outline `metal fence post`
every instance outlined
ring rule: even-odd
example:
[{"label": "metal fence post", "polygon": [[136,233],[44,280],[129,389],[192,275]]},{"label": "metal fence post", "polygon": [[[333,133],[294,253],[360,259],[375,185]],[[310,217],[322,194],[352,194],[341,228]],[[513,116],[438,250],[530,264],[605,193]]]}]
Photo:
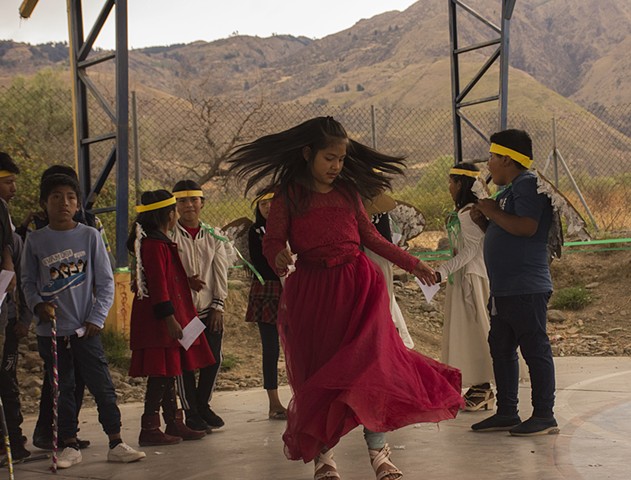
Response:
[{"label": "metal fence post", "polygon": [[377,149],[376,134],[376,124],[375,113],[375,109],[374,105],[371,105],[371,127],[372,141],[372,145],[373,149]]},{"label": "metal fence post", "polygon": [[139,128],[138,123],[136,91],[131,91],[132,109],[132,128],[133,148],[133,152],[135,171],[135,189],[136,205],[140,205],[141,185],[141,173],[140,156],[139,137],[138,132]]},{"label": "metal fence post", "polygon": [[552,156],[554,172],[555,186],[557,188],[559,187],[559,183],[558,160],[558,154],[556,138],[556,119],[553,115],[552,122],[552,131],[553,147]]}]

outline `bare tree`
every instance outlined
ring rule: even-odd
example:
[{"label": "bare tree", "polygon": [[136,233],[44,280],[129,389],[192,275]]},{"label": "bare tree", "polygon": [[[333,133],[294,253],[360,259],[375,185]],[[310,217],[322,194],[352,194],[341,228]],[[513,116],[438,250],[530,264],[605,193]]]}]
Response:
[{"label": "bare tree", "polygon": [[255,123],[262,120],[261,116],[264,112],[262,99],[248,107],[243,113],[238,123],[228,124],[225,119],[229,118],[227,114],[235,107],[215,99],[205,99],[191,104],[200,123],[200,136],[194,148],[201,153],[201,169],[196,172],[198,176],[198,183],[203,184],[216,177],[225,177],[227,171],[225,162],[231,151],[238,145],[252,138],[257,129]]}]

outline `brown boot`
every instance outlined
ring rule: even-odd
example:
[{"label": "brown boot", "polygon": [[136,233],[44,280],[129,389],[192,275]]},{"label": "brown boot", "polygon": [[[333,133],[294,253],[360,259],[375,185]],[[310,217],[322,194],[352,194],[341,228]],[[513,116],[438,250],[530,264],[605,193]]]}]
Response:
[{"label": "brown boot", "polygon": [[154,446],[171,445],[179,443],[183,440],[181,437],[164,433],[159,429],[160,425],[160,421],[159,414],[153,414],[149,415],[145,414],[141,416],[141,430],[139,438],[139,446]]},{"label": "brown boot", "polygon": [[166,424],[166,428],[165,432],[170,435],[181,437],[184,441],[193,440],[198,440],[202,438],[206,435],[206,431],[197,431],[191,429],[184,424],[183,417],[183,409],[178,409],[173,412],[164,411],[163,415]]}]

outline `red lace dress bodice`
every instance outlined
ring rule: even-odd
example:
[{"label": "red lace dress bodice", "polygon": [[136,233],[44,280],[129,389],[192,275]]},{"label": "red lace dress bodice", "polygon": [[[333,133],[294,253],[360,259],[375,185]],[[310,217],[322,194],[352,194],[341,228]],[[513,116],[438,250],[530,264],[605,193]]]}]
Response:
[{"label": "red lace dress bodice", "polygon": [[288,207],[284,198],[279,197],[273,202],[267,225],[267,232],[264,239],[264,252],[269,263],[273,266],[277,254],[285,247],[288,240],[292,251],[297,254],[300,261],[316,265],[329,266],[340,264],[357,255],[360,243],[407,271],[412,271],[419,260],[383,238],[376,229],[368,217],[358,195],[355,193],[356,203],[338,187],[327,193],[313,192],[309,208],[301,215],[290,215]]}]

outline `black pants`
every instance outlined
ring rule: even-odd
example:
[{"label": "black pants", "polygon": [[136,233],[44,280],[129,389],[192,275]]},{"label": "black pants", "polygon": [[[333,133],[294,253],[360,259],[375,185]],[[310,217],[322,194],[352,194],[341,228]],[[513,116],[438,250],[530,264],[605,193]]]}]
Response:
[{"label": "black pants", "polygon": [[529,368],[532,393],[533,416],[545,418],[552,416],[555,397],[555,373],[552,352],[546,329],[547,313],[547,304],[551,294],[544,293],[501,297],[492,297],[489,303],[490,319],[490,330],[488,339],[490,347],[497,390],[498,414],[511,415],[517,414],[519,373],[518,360],[516,350],[518,346]]},{"label": "black pants", "polygon": [[[58,410],[59,439],[63,441],[76,437],[78,427],[76,397],[76,371],[80,372],[88,389],[93,396],[97,405],[98,419],[105,433],[109,435],[120,434],[121,418],[114,386],[111,378],[100,335],[79,337],[75,335],[65,337],[57,337],[59,395]],[[51,383],[53,378],[53,368],[52,337],[38,336],[38,347],[40,355],[44,361],[46,371]]]},{"label": "black pants", "polygon": [[[41,437],[45,440],[52,439],[52,433],[53,398],[52,387],[49,375],[44,372],[39,408],[38,418],[36,424],[33,437]],[[81,375],[81,370],[76,363],[76,356],[74,369],[75,383],[74,397],[75,399],[77,424],[80,410],[81,409],[85,388],[85,383]]]},{"label": "black pants", "polygon": [[184,371],[182,375],[184,394],[180,391],[182,405],[189,415],[194,414],[209,408],[209,403],[211,399],[222,360],[222,349],[223,331],[212,333],[207,327],[204,332],[210,348],[215,359],[216,363],[210,366],[199,369],[199,378],[196,383],[195,371]]},{"label": "black pants", "polygon": [[164,413],[165,420],[168,419],[172,420],[175,416],[177,408],[177,402],[175,394],[175,377],[154,377],[150,376],[147,381],[145,397],[144,415],[153,415],[158,414],[161,406]]},{"label": "black pants", "polygon": [[14,330],[16,323],[16,318],[8,319],[5,332],[5,339],[0,367],[0,393],[5,414],[8,432],[12,444],[22,444],[22,434],[21,425],[23,421],[23,417],[21,412],[20,395],[17,377],[18,346],[19,342]]},{"label": "black pants", "polygon": [[260,334],[262,345],[262,362],[264,389],[269,390],[274,390],[278,388],[278,362],[280,350],[278,330],[275,323],[272,324],[257,322]]}]

